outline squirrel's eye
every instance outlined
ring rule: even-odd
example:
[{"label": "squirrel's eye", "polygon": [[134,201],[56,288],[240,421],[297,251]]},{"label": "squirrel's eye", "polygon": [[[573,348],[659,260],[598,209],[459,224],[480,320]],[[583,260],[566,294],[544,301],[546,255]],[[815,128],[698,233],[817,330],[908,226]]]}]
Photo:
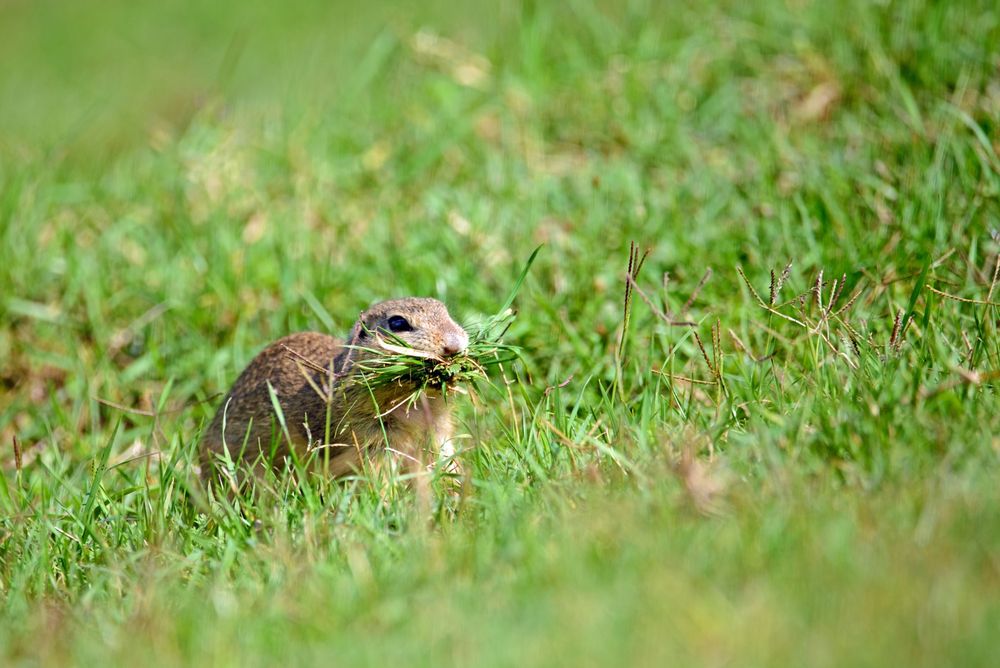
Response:
[{"label": "squirrel's eye", "polygon": [[390,331],[395,333],[413,331],[413,328],[406,318],[396,315],[389,317],[387,323]]}]

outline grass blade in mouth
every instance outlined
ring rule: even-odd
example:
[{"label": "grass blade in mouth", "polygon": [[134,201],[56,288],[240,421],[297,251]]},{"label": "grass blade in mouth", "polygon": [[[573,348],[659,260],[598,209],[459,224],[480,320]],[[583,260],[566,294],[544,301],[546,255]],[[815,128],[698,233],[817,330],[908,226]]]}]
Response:
[{"label": "grass blade in mouth", "polygon": [[355,382],[374,388],[394,384],[413,384],[416,388],[410,399],[415,400],[427,387],[444,391],[463,383],[470,383],[486,377],[488,368],[519,359],[520,348],[502,343],[502,339],[513,322],[515,314],[511,306],[540,250],[539,246],[532,252],[517,278],[509,295],[497,314],[465,327],[469,335],[469,343],[462,353],[446,358],[410,347],[403,340],[388,332],[375,332],[377,347],[353,347],[368,352],[374,356],[355,362]]},{"label": "grass blade in mouth", "polygon": [[501,313],[469,327],[470,340],[466,349],[460,354],[445,358],[429,352],[408,347],[401,339],[390,334],[376,333],[376,347],[356,348],[374,354],[369,358],[360,360],[355,364],[356,374],[354,381],[372,388],[382,387],[391,384],[406,384],[415,386],[417,394],[429,388],[445,390],[486,377],[488,368],[520,358],[519,348],[501,342],[515,316],[510,308]]}]

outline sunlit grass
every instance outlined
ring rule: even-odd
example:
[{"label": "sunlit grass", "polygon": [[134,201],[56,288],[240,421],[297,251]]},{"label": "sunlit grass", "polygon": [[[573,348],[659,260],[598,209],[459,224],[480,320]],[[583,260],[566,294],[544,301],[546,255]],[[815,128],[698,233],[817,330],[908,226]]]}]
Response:
[{"label": "sunlit grass", "polygon": [[[0,122],[0,658],[2,664],[223,665],[344,663],[378,665],[992,665],[999,624],[1000,370],[1000,82],[996,59],[1000,22],[994,2],[602,3],[343,7],[329,3],[174,5],[15,3],[0,10]],[[197,473],[197,438],[235,377],[261,347],[290,332],[312,329],[344,336],[360,311],[377,300],[411,295],[437,297],[472,334],[467,356],[440,362],[393,349],[362,376],[369,384],[417,376],[422,384],[479,388],[453,396],[461,476],[441,470],[394,478],[374,471],[332,482],[296,460],[228,496],[208,491]]]}]

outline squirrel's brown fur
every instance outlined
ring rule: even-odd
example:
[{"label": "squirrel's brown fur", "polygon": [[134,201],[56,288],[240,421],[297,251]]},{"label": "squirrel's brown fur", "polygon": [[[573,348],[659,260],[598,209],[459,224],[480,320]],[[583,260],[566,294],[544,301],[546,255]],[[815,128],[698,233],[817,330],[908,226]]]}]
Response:
[{"label": "squirrel's brown fur", "polygon": [[[225,450],[233,460],[279,467],[292,448],[303,461],[318,447],[317,458],[333,476],[359,469],[365,455],[387,446],[411,461],[423,461],[420,455],[428,445],[438,449],[446,447],[451,434],[451,418],[442,396],[427,392],[414,407],[404,401],[415,388],[394,383],[372,390],[364,384],[352,382],[354,362],[374,354],[363,348],[377,348],[376,332],[391,332],[414,348],[441,356],[455,355],[466,348],[469,336],[452,319],[443,303],[430,298],[406,298],[379,303],[361,314],[346,343],[332,336],[314,332],[294,333],[271,344],[255,357],[234,383],[201,440],[202,473],[210,471]],[[271,388],[284,416],[284,429],[274,411]],[[407,329],[395,332],[389,321],[398,326],[402,317]]]}]

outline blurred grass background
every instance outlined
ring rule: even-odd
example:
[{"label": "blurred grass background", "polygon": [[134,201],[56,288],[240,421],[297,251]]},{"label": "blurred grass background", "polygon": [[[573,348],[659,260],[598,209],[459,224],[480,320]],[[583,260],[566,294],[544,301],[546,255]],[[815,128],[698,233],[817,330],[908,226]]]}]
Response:
[{"label": "blurred grass background", "polygon": [[[1000,615],[1000,538],[997,266],[1000,255],[1000,14],[992,2],[574,2],[562,3],[242,3],[5,2],[0,9],[0,296],[0,656],[5,663],[273,664],[314,662],[460,664],[991,665]],[[411,293],[439,297],[464,321],[494,311],[536,245],[545,244],[517,303],[519,314],[508,340],[526,349],[510,393],[481,388],[480,400],[457,405],[470,479],[460,504],[442,495],[429,521],[407,487],[269,480],[238,506],[204,498],[190,464],[198,432],[239,370],[266,342],[300,328],[345,333],[359,310],[374,300]],[[642,271],[621,358],[625,265],[631,240],[652,251]],[[774,300],[767,282],[792,260],[791,276]],[[767,307],[759,306],[736,270],[741,267]],[[669,326],[657,310],[695,326]]]},{"label": "blurred grass background", "polygon": [[[263,110],[301,113],[302,107],[324,104],[334,109],[353,106],[353,99],[367,92],[349,89],[376,75],[387,54],[423,20],[431,20],[439,28],[462,26],[478,40],[489,34],[492,21],[504,12],[500,8],[476,7],[482,21],[470,22],[471,9],[430,2],[418,8],[402,3],[358,8],[350,3],[297,1],[283,6],[260,2],[224,3],[169,2],[154,6],[106,0],[85,5],[60,2],[13,2],[5,4],[3,57],[7,65],[3,77],[4,98],[15,102],[4,107],[5,139],[17,145],[38,143],[95,150],[132,146],[157,125],[183,129],[197,112],[210,102],[235,103],[249,102]],[[508,9],[508,24],[515,15]]]}]

